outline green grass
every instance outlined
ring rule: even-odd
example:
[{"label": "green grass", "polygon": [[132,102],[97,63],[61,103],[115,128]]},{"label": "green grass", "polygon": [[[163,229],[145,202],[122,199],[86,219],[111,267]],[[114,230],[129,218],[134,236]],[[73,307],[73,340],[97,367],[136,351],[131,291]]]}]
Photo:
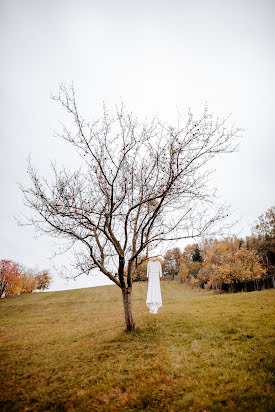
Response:
[{"label": "green grass", "polygon": [[215,294],[201,290],[193,290],[174,281],[161,282],[163,306],[156,315],[150,315],[145,303],[147,283],[135,283],[133,294],[134,313],[138,329],[133,333],[124,332],[125,327],[121,293],[117,285],[57,292],[39,293],[0,300],[0,341],[1,345],[0,364],[0,410],[5,411],[159,411],[272,411],[274,407],[272,347],[274,348],[273,320],[275,289],[248,293],[230,294]]}]

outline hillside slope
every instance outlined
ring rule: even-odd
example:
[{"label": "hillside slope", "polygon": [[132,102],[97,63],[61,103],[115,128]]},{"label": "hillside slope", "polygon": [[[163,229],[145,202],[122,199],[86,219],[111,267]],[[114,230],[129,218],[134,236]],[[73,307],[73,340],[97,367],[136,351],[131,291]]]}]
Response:
[{"label": "hillside slope", "polygon": [[0,409],[4,411],[43,411],[47,410],[86,411],[121,411],[132,410],[177,411],[185,410],[242,411],[247,410],[266,411],[274,409],[272,386],[274,334],[272,334],[275,290],[266,290],[258,292],[216,295],[209,292],[190,289],[175,282],[161,282],[163,306],[156,315],[150,315],[145,304],[147,283],[134,283],[133,308],[138,329],[134,333],[126,334],[121,293],[117,285],[57,292],[38,293],[0,300],[0,336],[1,352],[0,363],[1,385]]}]

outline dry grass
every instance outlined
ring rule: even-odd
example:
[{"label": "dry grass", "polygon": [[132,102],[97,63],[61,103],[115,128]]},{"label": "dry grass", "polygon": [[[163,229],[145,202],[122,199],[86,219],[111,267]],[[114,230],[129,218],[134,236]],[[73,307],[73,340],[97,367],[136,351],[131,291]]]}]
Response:
[{"label": "dry grass", "polygon": [[1,320],[0,327],[1,359],[0,363],[1,383],[0,410],[6,411],[169,411],[274,411],[274,393],[272,389],[273,364],[272,359],[274,301],[275,290],[266,290],[258,292],[216,295],[209,292],[194,290],[175,282],[161,282],[163,306],[156,315],[150,315],[145,304],[147,283],[134,284],[134,309],[138,330],[130,334],[124,333],[124,319],[121,294],[117,285],[58,292],[40,293],[7,299],[0,301]]}]

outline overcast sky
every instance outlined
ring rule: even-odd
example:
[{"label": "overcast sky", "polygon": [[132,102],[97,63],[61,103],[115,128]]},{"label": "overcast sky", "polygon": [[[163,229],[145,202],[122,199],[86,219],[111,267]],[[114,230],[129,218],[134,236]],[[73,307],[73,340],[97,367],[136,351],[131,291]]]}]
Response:
[{"label": "overcast sky", "polygon": [[[200,112],[207,100],[209,110],[220,115],[232,114],[232,121],[246,131],[238,153],[231,154],[215,163],[216,173],[213,183],[218,187],[222,198],[231,204],[235,218],[241,219],[235,231],[240,236],[248,236],[256,218],[274,203],[274,128],[274,65],[274,0],[105,0],[43,0],[0,0],[1,93],[0,98],[1,120],[0,148],[1,152],[0,168],[1,190],[0,213],[0,259],[11,259],[30,267],[50,267],[49,261],[55,248],[51,239],[44,237],[35,239],[32,227],[19,227],[13,217],[25,212],[17,182],[27,182],[26,161],[30,152],[34,163],[45,177],[49,175],[49,161],[55,159],[59,164],[74,168],[79,160],[67,145],[52,136],[62,115],[57,105],[50,98],[50,93],[56,93],[61,82],[74,82],[80,106],[84,114],[92,120],[99,111],[103,101],[110,105],[119,104],[121,100],[139,116],[158,114],[161,119],[171,121],[175,119],[177,111],[191,106],[195,112]],[[56,277],[50,290],[93,286],[111,282],[102,275],[68,282]],[[66,263],[67,257],[62,255],[61,261]]]}]

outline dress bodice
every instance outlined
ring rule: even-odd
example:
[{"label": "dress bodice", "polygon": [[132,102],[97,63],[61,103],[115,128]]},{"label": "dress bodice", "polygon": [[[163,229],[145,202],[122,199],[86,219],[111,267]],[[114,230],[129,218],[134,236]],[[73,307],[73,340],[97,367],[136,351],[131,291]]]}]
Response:
[{"label": "dress bodice", "polygon": [[147,265],[147,277],[151,274],[156,273],[157,275],[158,273],[161,278],[162,276],[162,272],[161,263],[157,260],[150,260]]}]

